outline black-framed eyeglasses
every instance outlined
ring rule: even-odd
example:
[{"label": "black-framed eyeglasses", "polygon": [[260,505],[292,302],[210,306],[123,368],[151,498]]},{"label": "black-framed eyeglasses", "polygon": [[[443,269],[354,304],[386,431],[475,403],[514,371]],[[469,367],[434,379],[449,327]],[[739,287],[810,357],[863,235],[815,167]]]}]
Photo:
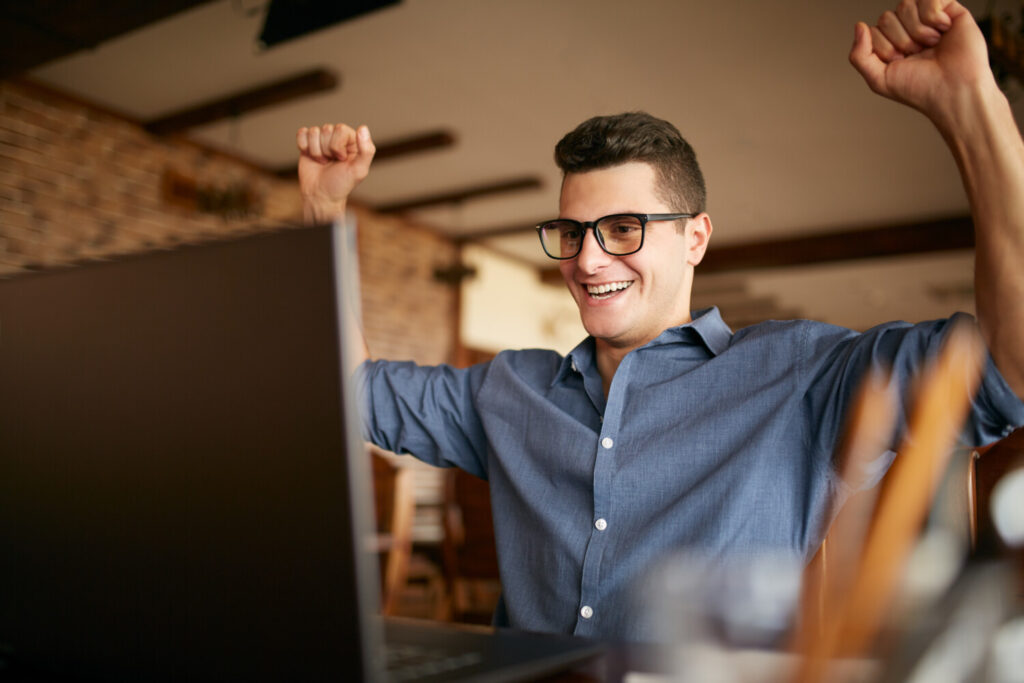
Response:
[{"label": "black-framed eyeglasses", "polygon": [[664,221],[696,217],[694,213],[670,213],[666,214],[615,214],[606,216],[590,222],[583,222],[570,219],[560,219],[544,222],[536,227],[543,249],[549,257],[559,260],[566,260],[574,258],[580,253],[587,228],[592,229],[599,245],[607,254],[619,256],[628,255],[639,251],[643,246],[646,224],[650,221]]}]

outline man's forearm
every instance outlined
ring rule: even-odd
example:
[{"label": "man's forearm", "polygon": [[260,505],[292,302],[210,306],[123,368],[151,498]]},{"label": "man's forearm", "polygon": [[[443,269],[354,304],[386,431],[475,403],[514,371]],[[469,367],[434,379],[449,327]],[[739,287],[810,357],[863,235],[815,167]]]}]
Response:
[{"label": "man's forearm", "polygon": [[1024,248],[1024,144],[1007,101],[993,81],[981,83],[953,99],[953,104],[936,124],[949,145],[958,164],[971,207],[976,236],[975,291],[977,314],[982,333],[994,360],[1015,393],[1024,398]]}]

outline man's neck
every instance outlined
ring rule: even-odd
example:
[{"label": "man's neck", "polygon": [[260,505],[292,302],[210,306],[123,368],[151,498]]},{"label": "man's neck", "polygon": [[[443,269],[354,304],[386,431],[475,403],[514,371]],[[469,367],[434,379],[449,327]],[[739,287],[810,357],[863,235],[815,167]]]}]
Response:
[{"label": "man's neck", "polygon": [[[633,344],[618,345],[606,339],[595,338],[595,351],[597,368],[602,380],[604,394],[606,398],[609,394],[613,378],[623,358],[630,352],[647,344],[657,338],[660,334]],[[668,329],[691,322],[692,318],[688,315],[685,319],[665,329]]]},{"label": "man's neck", "polygon": [[606,399],[609,394],[611,384],[618,367],[625,355],[635,347],[618,347],[611,345],[604,341],[597,339],[595,344],[596,348],[596,362],[599,373],[602,379],[603,391]]}]

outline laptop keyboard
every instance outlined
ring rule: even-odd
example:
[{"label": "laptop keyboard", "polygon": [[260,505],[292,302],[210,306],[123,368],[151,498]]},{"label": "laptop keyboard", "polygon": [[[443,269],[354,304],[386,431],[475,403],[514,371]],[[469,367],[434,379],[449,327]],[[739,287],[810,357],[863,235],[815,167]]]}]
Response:
[{"label": "laptop keyboard", "polygon": [[454,672],[461,669],[481,663],[484,659],[480,653],[466,652],[455,654],[445,650],[417,645],[388,645],[385,662],[388,678],[393,681],[410,681]]}]

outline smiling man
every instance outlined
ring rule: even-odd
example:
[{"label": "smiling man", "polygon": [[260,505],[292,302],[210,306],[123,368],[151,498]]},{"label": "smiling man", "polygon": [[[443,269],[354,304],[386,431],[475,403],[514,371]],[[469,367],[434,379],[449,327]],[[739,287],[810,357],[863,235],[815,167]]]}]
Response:
[{"label": "smiling man", "polygon": [[[527,629],[621,639],[655,639],[651,621],[635,600],[637,587],[658,559],[683,547],[715,561],[773,552],[807,561],[819,546],[833,502],[847,490],[834,462],[844,418],[860,381],[877,368],[891,368],[893,389],[907,402],[908,387],[958,319],[882,325],[863,333],[809,321],[769,322],[732,332],[714,309],[690,313],[692,277],[713,232],[704,204],[704,183],[693,151],[673,125],[640,112],[587,120],[558,143],[555,157],[564,174],[558,217],[537,226],[542,247],[558,263],[589,336],[565,357],[543,350],[502,351],[493,361],[462,370],[383,361],[365,362],[359,369],[366,437],[378,445],[437,465],[460,467],[489,481],[504,594],[496,621]],[[963,435],[976,446],[1001,438],[1024,422],[1024,268],[1024,142],[988,67],[985,40],[965,8],[947,0],[906,0],[871,27],[858,23],[850,59],[873,91],[918,109],[940,130],[961,170],[976,225],[976,283],[978,323],[991,355]],[[340,124],[299,129],[300,181],[307,221],[325,221],[342,214],[349,193],[368,173],[374,150],[368,129]],[[895,455],[886,449],[876,455],[880,473]]]}]

